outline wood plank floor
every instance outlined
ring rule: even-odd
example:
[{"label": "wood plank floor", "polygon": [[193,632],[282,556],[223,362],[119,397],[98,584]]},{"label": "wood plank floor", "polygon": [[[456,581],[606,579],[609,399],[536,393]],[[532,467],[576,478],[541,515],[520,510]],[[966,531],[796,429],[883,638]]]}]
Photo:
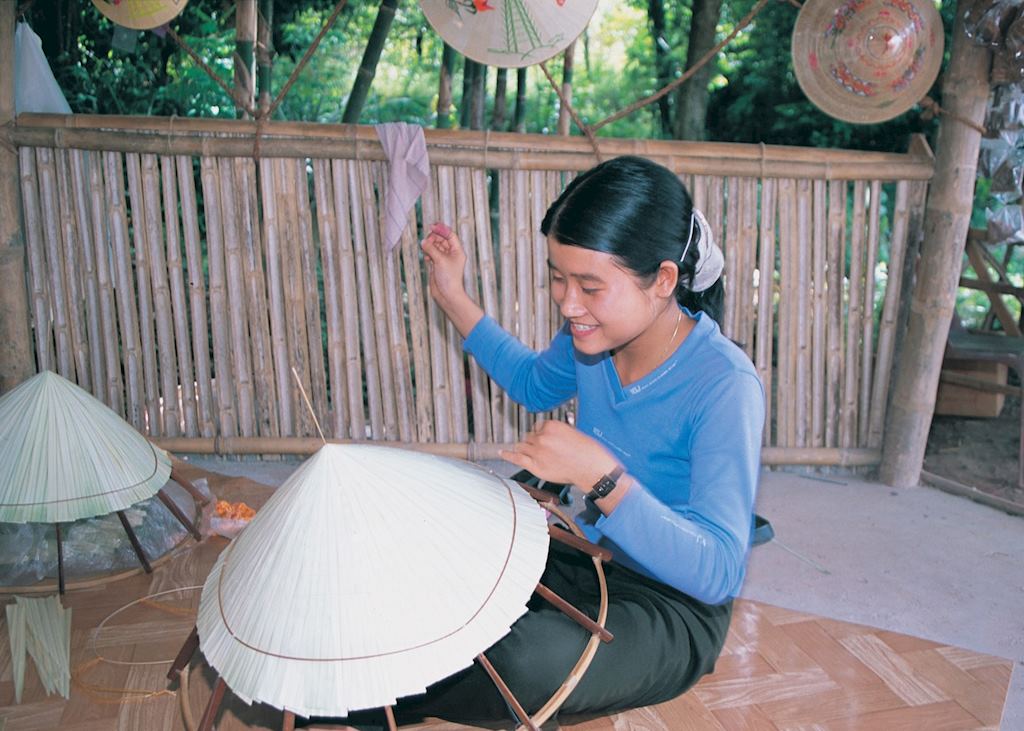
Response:
[{"label": "wood plank floor", "polygon": [[[598,718],[565,717],[545,725],[545,731],[755,731],[868,731],[998,729],[1012,669],[1011,661],[913,637],[744,600],[737,602],[727,643],[714,672],[681,698],[656,706]],[[73,688],[70,699],[46,695],[29,659],[22,704],[15,704],[6,625],[0,627],[0,730],[11,731],[58,729],[65,731],[178,731],[183,728],[175,685],[168,687],[165,673],[192,626],[199,598],[199,586],[227,541],[214,536],[198,544],[190,541],[151,575],[142,574],[66,595],[64,605],[73,608],[72,649]],[[229,695],[216,725],[220,731],[280,728],[281,713],[262,706],[249,707]],[[217,497],[260,505],[271,491],[248,480],[207,475]],[[191,671],[190,705],[197,720],[211,691],[214,675],[196,655]],[[467,731],[470,727],[440,721],[406,728],[427,731]],[[109,616],[139,598],[174,589],[180,590],[138,603]]]}]

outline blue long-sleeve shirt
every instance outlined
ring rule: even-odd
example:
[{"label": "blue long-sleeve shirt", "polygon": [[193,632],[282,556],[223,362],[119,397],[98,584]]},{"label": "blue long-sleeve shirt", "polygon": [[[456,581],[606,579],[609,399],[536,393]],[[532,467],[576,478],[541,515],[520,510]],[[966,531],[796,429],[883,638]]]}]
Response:
[{"label": "blue long-sleeve shirt", "polygon": [[593,357],[577,352],[565,326],[542,353],[531,350],[487,316],[471,331],[463,346],[513,399],[532,411],[546,411],[578,395],[577,428],[601,443],[623,464],[635,483],[609,516],[592,510],[578,518],[589,538],[614,549],[617,561],[707,603],[719,604],[738,594],[744,576],[760,462],[760,448],[764,418],[764,393],[759,379],[747,356],[723,335],[711,317],[685,312],[696,319],[695,327],[666,362],[641,379],[623,388],[608,352]]}]

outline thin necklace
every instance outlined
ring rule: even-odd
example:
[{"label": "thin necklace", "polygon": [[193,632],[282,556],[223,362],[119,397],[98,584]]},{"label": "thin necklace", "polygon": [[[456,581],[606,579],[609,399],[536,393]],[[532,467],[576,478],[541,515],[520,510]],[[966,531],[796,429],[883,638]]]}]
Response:
[{"label": "thin necklace", "polygon": [[678,333],[681,322],[682,310],[679,308],[675,325],[675,326],[667,346],[659,358],[659,360],[663,360],[664,358],[669,352]]}]

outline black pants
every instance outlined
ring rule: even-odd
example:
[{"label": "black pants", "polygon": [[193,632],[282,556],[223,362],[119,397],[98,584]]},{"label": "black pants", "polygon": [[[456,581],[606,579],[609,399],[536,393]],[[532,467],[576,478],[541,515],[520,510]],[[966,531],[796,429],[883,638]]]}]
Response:
[{"label": "black pants", "polygon": [[[711,606],[620,566],[605,564],[610,602],[606,625],[616,638],[610,643],[600,645],[590,666],[559,711],[566,713],[602,713],[655,704],[676,697],[694,685],[704,675],[711,671],[725,641],[733,605]],[[511,632],[484,653],[523,706],[531,714],[541,708],[565,680],[590,638],[590,633],[537,595],[530,600],[529,611],[514,624]],[[514,718],[484,669],[477,663],[429,687],[426,693],[401,699],[394,711],[400,725],[434,717],[463,722],[509,720]],[[590,617],[596,617],[600,598],[596,572],[590,558],[553,542],[542,582]],[[353,713],[345,723],[375,726],[384,719],[381,711]]]}]

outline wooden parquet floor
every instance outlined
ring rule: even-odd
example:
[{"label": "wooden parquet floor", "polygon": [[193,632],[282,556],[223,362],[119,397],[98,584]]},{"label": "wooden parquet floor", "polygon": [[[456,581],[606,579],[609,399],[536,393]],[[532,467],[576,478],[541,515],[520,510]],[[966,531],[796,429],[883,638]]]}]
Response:
[{"label": "wooden parquet floor", "polygon": [[[565,718],[545,724],[544,731],[854,731],[998,729],[1012,670],[1011,661],[913,637],[744,600],[737,602],[727,643],[714,671],[687,694],[668,703],[604,717]],[[97,587],[68,592],[64,603],[73,609],[72,646],[73,687],[70,699],[46,695],[29,659],[22,704],[15,704],[6,625],[0,622],[0,726],[3,731],[178,731],[183,728],[175,685],[168,688],[165,673],[193,625],[200,590],[180,591],[137,603],[110,617],[128,603],[159,592],[200,585],[226,541],[216,537],[184,546],[151,575],[141,574]],[[280,728],[281,713],[263,706],[248,707],[228,694],[216,727],[221,731]],[[218,497],[260,505],[270,490],[243,478],[210,477],[210,483]],[[197,720],[211,692],[214,676],[196,655],[191,671],[190,705]],[[412,731],[468,731],[471,727],[437,721],[406,728]],[[0,605],[11,599],[0,595]]]}]

